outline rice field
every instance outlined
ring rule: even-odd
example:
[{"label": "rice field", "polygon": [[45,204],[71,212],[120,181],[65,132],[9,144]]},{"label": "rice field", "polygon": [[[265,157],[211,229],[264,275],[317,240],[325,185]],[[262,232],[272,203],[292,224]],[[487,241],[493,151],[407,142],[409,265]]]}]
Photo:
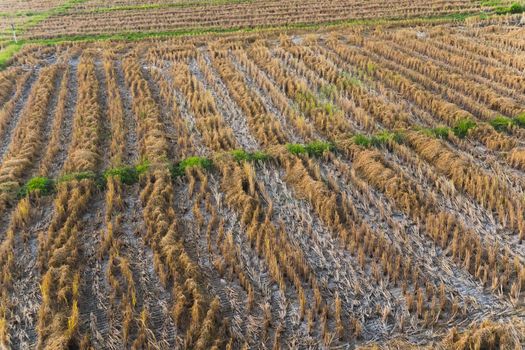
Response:
[{"label": "rice field", "polygon": [[[65,42],[52,45],[26,44],[0,74],[0,349],[521,349],[525,342],[525,40],[524,15],[516,14],[453,22],[358,25],[147,39],[136,41]],[[59,20],[51,16],[25,33],[30,38],[107,33],[112,31],[173,29],[188,25],[221,27],[302,22],[294,13],[304,5],[314,13],[308,21],[324,21],[335,13],[342,18],[360,18],[359,11],[373,16],[420,16],[432,12],[441,1],[425,2],[406,11],[401,0],[384,13],[370,10],[380,2],[362,2],[362,9],[336,1],[317,9],[313,3],[285,1],[272,10],[270,2],[249,1],[231,4],[201,16],[197,5],[163,8],[164,17],[143,17],[134,8],[121,24],[118,11],[91,11],[100,1],[84,1]],[[442,14],[481,4],[448,0]],[[115,1],[105,6],[140,6],[143,2]]]}]

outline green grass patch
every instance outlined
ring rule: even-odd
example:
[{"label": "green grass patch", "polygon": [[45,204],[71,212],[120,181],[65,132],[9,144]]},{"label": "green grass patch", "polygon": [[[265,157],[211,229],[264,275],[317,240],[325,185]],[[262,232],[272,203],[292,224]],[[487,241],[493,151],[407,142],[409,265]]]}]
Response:
[{"label": "green grass patch", "polygon": [[509,129],[513,124],[513,120],[507,117],[503,116],[498,116],[491,120],[489,123],[495,130],[501,132],[506,131],[510,130]]},{"label": "green grass patch", "polygon": [[525,5],[520,3],[514,3],[509,6],[501,6],[501,4],[494,6],[495,10],[495,13],[499,15],[514,14],[519,14],[525,12]]},{"label": "green grass patch", "polygon": [[172,166],[170,169],[171,176],[174,178],[185,176],[186,173],[186,169],[198,167],[206,170],[210,170],[213,166],[213,161],[205,157],[193,156],[195,157],[189,157]]},{"label": "green grass patch", "polygon": [[86,179],[95,181],[99,186],[104,184],[104,178],[91,171],[86,171],[82,172],[79,172],[67,174],[64,175],[59,177],[56,182],[59,183],[74,181],[79,181],[86,180]]},{"label": "green grass patch", "polygon": [[454,126],[451,128],[444,126],[440,126],[432,128],[418,128],[418,130],[424,133],[429,136],[446,140],[452,132],[457,138],[465,138],[468,134],[469,131],[478,125],[470,119],[466,118],[460,120],[456,122]]},{"label": "green grass patch", "polygon": [[14,43],[10,44],[7,46],[2,50],[0,50],[0,70],[5,68],[6,67],[9,60],[22,48],[23,44],[24,43],[18,42],[20,43]]},{"label": "green grass patch", "polygon": [[331,102],[321,103],[321,107],[325,113],[331,116],[335,113],[339,111],[339,108]]},{"label": "green grass patch", "polygon": [[252,162],[262,161],[266,161],[270,159],[269,155],[262,151],[248,152],[244,150],[235,150],[230,152],[230,153],[237,162],[241,162],[245,161]]},{"label": "green grass patch", "polygon": [[309,91],[297,91],[294,97],[294,100],[299,104],[306,107],[307,109],[311,109],[315,107],[317,104],[317,100],[313,94]]},{"label": "green grass patch", "polygon": [[388,144],[390,142],[403,143],[404,135],[400,132],[383,131],[373,135],[369,136],[362,134],[357,134],[352,137],[354,143],[365,148],[376,147],[381,147]]},{"label": "green grass patch", "polygon": [[402,143],[404,138],[403,134],[399,132],[395,132],[383,131],[376,134],[371,137],[371,144],[376,147],[379,147],[387,144],[390,142]]},{"label": "green grass patch", "polygon": [[305,145],[305,150],[308,155],[313,156],[321,156],[327,152],[333,151],[334,147],[332,143],[321,141],[314,141]]},{"label": "green grass patch", "polygon": [[331,143],[323,141],[314,141],[304,145],[300,144],[287,144],[286,147],[289,152],[295,155],[305,154],[309,156],[313,156],[317,157],[321,156],[327,152],[332,151],[335,149],[334,145]]},{"label": "green grass patch", "polygon": [[31,179],[20,189],[19,194],[22,198],[32,193],[43,195],[48,195],[54,192],[55,184],[54,180],[46,177],[35,177]]},{"label": "green grass patch", "polygon": [[432,137],[443,139],[448,139],[448,137],[451,131],[451,129],[447,127],[443,126],[439,126],[433,128],[423,129],[423,132]]},{"label": "green grass patch", "polygon": [[473,120],[469,119],[462,119],[457,122],[456,123],[452,129],[452,131],[457,137],[462,138],[466,137],[470,129],[475,128],[476,124]]},{"label": "green grass patch", "polygon": [[525,5],[516,3],[515,3],[511,5],[510,4],[509,12],[514,14],[518,13],[522,13],[525,12]]},{"label": "green grass patch", "polygon": [[513,124],[521,128],[525,128],[525,112],[513,118],[513,121],[512,119]]},{"label": "green grass patch", "polygon": [[127,185],[132,185],[138,182],[141,174],[145,173],[149,168],[149,163],[145,162],[135,166],[126,166],[118,167],[106,170],[103,175],[105,179],[110,177],[114,177],[119,178],[121,182]]},{"label": "green grass patch", "polygon": [[354,135],[352,139],[354,143],[365,148],[369,148],[372,145],[371,138],[365,135],[361,134],[356,134],[358,135]]},{"label": "green grass patch", "polygon": [[377,65],[374,63],[370,61],[367,64],[367,69],[366,67],[367,73],[371,74],[375,72],[377,69]]},{"label": "green grass patch", "polygon": [[514,3],[510,6],[509,11],[512,14],[517,14],[525,12],[525,5],[523,5],[518,3]]},{"label": "green grass patch", "polygon": [[298,155],[306,153],[305,146],[301,144],[287,144],[286,147],[289,152],[295,155]]}]

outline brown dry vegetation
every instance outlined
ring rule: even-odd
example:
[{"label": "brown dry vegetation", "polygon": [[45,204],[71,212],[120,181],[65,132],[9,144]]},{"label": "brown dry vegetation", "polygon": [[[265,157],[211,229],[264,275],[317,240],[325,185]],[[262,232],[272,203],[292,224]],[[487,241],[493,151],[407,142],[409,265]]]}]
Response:
[{"label": "brown dry vegetation", "polygon": [[[525,234],[524,128],[520,122],[525,109],[523,41],[518,35],[519,15],[496,20],[412,27],[359,27],[297,34],[237,34],[136,42],[82,43],[44,47],[32,46],[22,50],[0,76],[0,214],[0,348],[20,349],[23,336],[28,347],[42,349],[152,349],[351,348],[374,349],[519,349],[524,346]],[[21,275],[18,258],[35,262],[35,274]],[[27,181],[33,176],[60,176],[52,182]],[[472,127],[460,130],[466,118]]]},{"label": "brown dry vegetation", "polygon": [[[312,0],[298,2],[294,1],[259,0],[255,1],[190,1],[183,7],[185,1],[158,1],[104,2],[104,7],[97,1],[81,1],[64,13],[59,13],[39,23],[24,34],[25,38],[49,38],[58,36],[136,32],[145,32],[187,30],[204,28],[209,29],[251,28],[263,26],[280,26],[322,23],[322,22],[388,18],[401,19],[447,15],[461,13],[473,13],[492,10],[491,6],[485,5],[475,1],[445,0],[422,1],[394,0],[383,1],[339,0],[325,3]],[[509,2],[504,0],[502,4]],[[143,9],[140,5],[146,5]]]}]

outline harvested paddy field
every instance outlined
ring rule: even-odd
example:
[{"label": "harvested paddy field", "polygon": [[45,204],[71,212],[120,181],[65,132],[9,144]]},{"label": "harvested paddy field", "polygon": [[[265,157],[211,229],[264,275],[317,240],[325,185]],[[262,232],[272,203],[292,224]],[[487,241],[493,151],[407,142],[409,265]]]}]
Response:
[{"label": "harvested paddy field", "polygon": [[[522,14],[444,23],[419,21],[390,24],[337,26],[329,28],[146,39],[138,41],[65,42],[54,45],[27,44],[10,59],[0,78],[0,349],[345,349],[364,348],[521,349],[525,341],[525,34]],[[116,19],[92,28],[97,35],[120,25]],[[31,27],[29,38],[55,34]],[[89,11],[89,0],[74,11]],[[231,7],[251,6],[258,2],[241,2]]]}]

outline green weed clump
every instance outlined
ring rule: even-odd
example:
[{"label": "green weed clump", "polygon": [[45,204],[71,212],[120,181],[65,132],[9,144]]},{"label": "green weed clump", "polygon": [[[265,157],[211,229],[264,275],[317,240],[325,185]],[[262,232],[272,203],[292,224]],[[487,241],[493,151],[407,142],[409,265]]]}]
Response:
[{"label": "green weed clump", "polygon": [[338,110],[336,106],[332,103],[331,102],[327,102],[322,104],[321,103],[321,107],[324,111],[324,112],[330,116],[331,116]]},{"label": "green weed clump", "polygon": [[442,126],[438,126],[440,127],[436,127],[423,130],[430,136],[432,136],[436,138],[444,139],[448,139],[449,134],[451,130],[450,129],[450,128]]},{"label": "green weed clump", "polygon": [[507,7],[499,6],[495,8],[495,12],[498,14],[502,15],[507,14],[519,14],[525,12],[525,5],[523,5],[519,3],[513,3],[511,6]]},{"label": "green weed clump", "polygon": [[287,144],[286,147],[289,152],[295,155],[298,155],[306,153],[306,151],[304,145],[298,144]]},{"label": "green weed clump", "polygon": [[525,6],[518,3],[514,3],[510,6],[509,11],[512,14],[517,14],[525,12]]},{"label": "green weed clump", "polygon": [[399,132],[395,132],[383,131],[376,134],[371,137],[371,144],[376,147],[379,147],[388,144],[388,142],[392,142],[401,143],[403,140],[403,136],[404,135]]},{"label": "green weed clump", "polygon": [[491,120],[489,123],[496,131],[500,131],[500,132],[508,130],[513,124],[513,120],[507,117],[503,116],[498,116]]},{"label": "green weed clump", "polygon": [[22,43],[12,43],[0,50],[0,70],[3,70],[7,65],[9,61],[22,47]]},{"label": "green weed clump", "polygon": [[269,160],[270,156],[262,151],[248,152],[244,150],[235,150],[230,152],[230,153],[237,162],[241,162],[246,161],[251,162],[264,161]]},{"label": "green weed clump", "polygon": [[84,171],[86,172],[81,172],[66,174],[58,178],[57,183],[67,182],[77,180],[75,181],[80,181],[85,179],[89,179],[98,181],[100,180],[100,176],[91,171]]},{"label": "green weed clump", "polygon": [[372,145],[371,138],[367,137],[366,135],[358,134],[353,137],[353,142],[358,145],[363,147],[368,148]]},{"label": "green weed clump", "polygon": [[330,142],[318,141],[314,141],[305,145],[305,149],[307,154],[311,156],[322,156],[325,152],[332,151],[334,148],[333,144],[329,143]]},{"label": "green weed clump", "polygon": [[54,191],[55,187],[55,183],[53,180],[46,177],[34,177],[27,182],[19,191],[20,196],[24,197],[32,193],[36,193],[42,195],[49,195]]},{"label": "green weed clump", "polygon": [[366,148],[372,147],[380,147],[385,145],[391,142],[402,143],[404,137],[402,133],[396,132],[383,131],[374,135],[368,136],[362,134],[358,134],[353,137],[353,142],[356,144]]},{"label": "green weed clump", "polygon": [[128,185],[132,185],[138,182],[141,174],[145,173],[149,168],[149,163],[145,162],[135,166],[125,166],[109,169],[105,171],[103,175],[105,179],[111,177],[115,177],[119,178],[122,183]]},{"label": "green weed clump", "polygon": [[321,141],[314,141],[305,145],[299,144],[287,144],[286,147],[289,152],[295,155],[307,154],[309,156],[314,156],[318,157],[323,155],[326,152],[334,150],[334,147],[332,143]]},{"label": "green weed clump", "polygon": [[513,118],[513,124],[521,128],[525,128],[525,113],[523,113]]},{"label": "green weed clump", "polygon": [[477,125],[473,120],[466,118],[460,120],[455,123],[455,125],[451,128],[444,126],[440,126],[432,128],[425,128],[417,129],[423,132],[429,136],[446,140],[447,140],[452,132],[456,137],[461,138],[465,138],[468,134],[469,130],[475,128]]},{"label": "green weed clump", "polygon": [[377,69],[377,65],[370,61],[367,64],[367,72],[370,74],[374,73]]},{"label": "green weed clump", "polygon": [[103,175],[97,174],[91,171],[84,171],[86,172],[81,172],[66,174],[58,178],[56,181],[57,185],[59,183],[74,181],[91,180],[96,184],[96,186],[102,189],[105,188],[106,183],[105,179]]},{"label": "green weed clump", "polygon": [[455,135],[460,138],[463,138],[467,136],[469,130],[476,127],[476,123],[470,119],[462,119],[457,122],[456,123],[452,130]]},{"label": "green weed clump", "polygon": [[186,169],[196,167],[201,168],[206,170],[210,170],[213,166],[213,162],[209,159],[205,157],[193,156],[195,157],[189,157],[181,161],[170,168],[170,171],[173,178],[181,177],[186,174]]}]

